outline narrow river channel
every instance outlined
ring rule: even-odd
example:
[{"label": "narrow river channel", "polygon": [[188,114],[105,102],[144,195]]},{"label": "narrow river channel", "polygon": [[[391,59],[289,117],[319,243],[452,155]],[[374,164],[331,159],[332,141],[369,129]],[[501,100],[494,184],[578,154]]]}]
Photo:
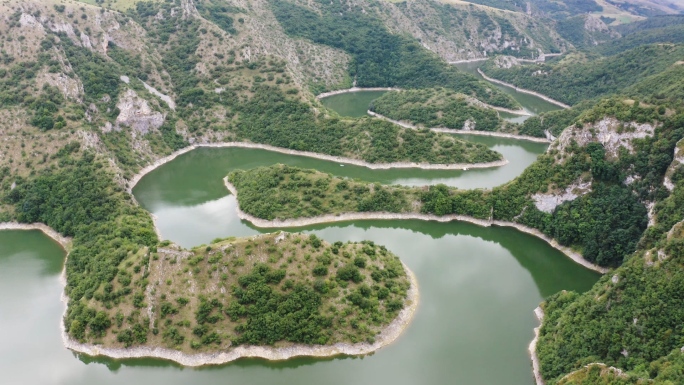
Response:
[{"label": "narrow river channel", "polygon": [[[585,291],[598,279],[598,275],[576,264],[542,241],[509,228],[484,228],[460,222],[442,223],[413,221],[357,221],[287,230],[312,232],[329,241],[355,241],[367,239],[386,246],[400,257],[417,275],[420,285],[421,301],[414,321],[397,342],[373,355],[361,358],[342,357],[329,360],[301,358],[280,362],[247,359],[219,367],[188,369],[163,361],[147,359],[118,361],[77,355],[63,348],[59,332],[59,324],[63,309],[60,299],[62,288],[58,279],[65,255],[57,244],[36,231],[0,231],[0,383],[7,384],[224,384],[394,384],[439,384],[528,385],[532,383],[531,367],[527,350],[536,323],[532,311],[544,297],[563,289]],[[187,247],[197,246],[218,237],[251,235],[264,232],[236,217],[236,200],[223,187],[221,179],[229,170],[281,163],[314,168],[338,175],[385,183],[416,185],[443,183],[464,188],[489,188],[506,182],[517,176],[545,149],[544,145],[506,139],[471,137],[502,153],[512,162],[509,166],[491,170],[452,171],[374,170],[251,149],[199,149],[183,155],[145,176],[132,192],[142,206],[154,214],[163,237]]]}]

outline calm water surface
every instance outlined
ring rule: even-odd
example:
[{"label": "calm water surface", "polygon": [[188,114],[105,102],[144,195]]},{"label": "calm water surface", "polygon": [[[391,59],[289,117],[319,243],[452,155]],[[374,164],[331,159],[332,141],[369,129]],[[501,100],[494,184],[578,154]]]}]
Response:
[{"label": "calm water surface", "polygon": [[324,98],[321,99],[321,103],[326,107],[337,112],[340,116],[351,117],[359,117],[366,116],[371,102],[386,93],[386,91],[361,91],[359,92],[347,93],[335,95]]},{"label": "calm water surface", "polygon": [[[470,224],[411,221],[366,221],[297,229],[315,233],[328,241],[369,239],[383,244],[400,256],[417,275],[421,288],[421,302],[414,321],[398,342],[368,357],[325,360],[301,359],[272,363],[261,360],[243,360],[227,365],[202,369],[188,369],[158,360],[138,360],[118,361],[80,357],[63,348],[59,337],[58,324],[62,311],[58,276],[64,255],[57,245],[37,232],[0,232],[0,287],[3,297],[0,303],[0,371],[4,384],[273,384],[315,384],[323,381],[327,384],[530,384],[532,379],[526,348],[536,324],[531,311],[543,298],[561,289],[586,290],[596,281],[597,275],[581,268],[539,240],[510,229],[500,228],[481,228]],[[187,223],[163,230],[165,236],[190,246],[202,242],[205,229]],[[237,220],[230,225],[231,234],[255,234],[259,231]],[[187,232],[195,234],[194,239],[184,237]]]},{"label": "calm water surface", "polygon": [[[334,110],[341,116],[354,117],[359,117],[366,116],[368,108],[372,101],[383,95],[387,91],[362,91],[358,92],[335,95],[321,99],[322,104],[328,108]],[[524,110],[533,115],[560,109],[560,107],[535,96],[518,92],[513,88],[494,83],[490,83],[512,97],[521,104]],[[474,75],[481,80],[486,81],[476,70],[485,62],[470,62],[455,64],[456,67],[463,71]],[[529,116],[499,112],[502,118],[515,123],[523,123]]]},{"label": "calm water surface", "polygon": [[[131,384],[305,384],[437,384],[530,385],[532,378],[527,350],[535,322],[532,311],[543,298],[562,289],[587,290],[598,279],[598,275],[575,264],[542,241],[508,228],[483,228],[468,224],[413,221],[356,221],[287,230],[311,232],[331,242],[369,239],[386,246],[400,257],[416,274],[420,283],[421,301],[413,323],[397,342],[373,355],[362,358],[347,357],[325,360],[302,358],[277,363],[248,359],[222,366],[199,369],[182,368],[167,362],[149,359],[116,361],[79,356],[63,348],[58,328],[63,308],[60,300],[61,288],[58,278],[64,259],[64,253],[57,244],[37,231],[0,231],[0,384]],[[281,163],[314,168],[337,175],[378,182],[417,185],[443,183],[464,188],[492,187],[507,182],[523,171],[546,147],[540,144],[492,138],[473,137],[505,155],[512,164],[497,169],[462,171],[374,170],[251,149],[199,149],[182,156],[147,175],[134,189],[134,194],[142,206],[154,214],[163,237],[188,247],[206,243],[217,237],[250,235],[266,232],[236,218],[236,200],[226,192],[221,180],[229,170]]]}]

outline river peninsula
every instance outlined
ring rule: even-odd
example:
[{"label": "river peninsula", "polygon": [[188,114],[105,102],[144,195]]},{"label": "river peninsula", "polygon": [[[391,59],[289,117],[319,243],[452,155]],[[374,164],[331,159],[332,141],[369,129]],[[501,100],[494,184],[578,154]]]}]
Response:
[{"label": "river peninsula", "polygon": [[[325,223],[360,220],[382,219],[384,220],[415,219],[440,222],[463,221],[486,227],[493,226],[501,226],[512,227],[541,239],[584,267],[603,274],[610,270],[592,263],[586,260],[577,252],[535,229],[516,222],[494,219],[489,216],[480,218],[469,215],[443,213],[438,215],[421,211],[422,199],[421,195],[428,189],[402,186],[385,186],[339,178],[313,170],[300,169],[283,165],[276,165],[269,168],[260,168],[247,171],[236,171],[224,178],[225,187],[238,199],[239,205],[237,209],[239,217],[263,228],[276,228],[301,227]],[[271,196],[270,202],[264,202],[264,195]],[[271,188],[263,187],[266,182]]]},{"label": "river peninsula", "polygon": [[[169,360],[188,367],[223,364],[243,358],[259,358],[274,361],[306,356],[322,358],[344,355],[355,356],[370,354],[394,342],[410,324],[419,303],[418,283],[414,274],[395,256],[382,247],[369,242],[330,245],[313,236],[280,232],[247,238],[232,238],[188,251],[171,244],[159,249],[150,266],[152,285],[159,289],[148,290],[145,300],[150,302],[147,308],[154,324],[159,320],[173,320],[175,325],[193,317],[199,323],[193,330],[193,337],[185,338],[174,325],[159,337],[139,346],[118,346],[122,342],[110,341],[102,344],[82,343],[73,338],[62,328],[63,342],[68,349],[92,356],[104,356],[116,359],[141,358],[156,358]],[[176,272],[187,270],[187,266],[195,266],[182,283],[169,283]],[[209,277],[203,277],[205,264],[219,269],[207,268]],[[160,314],[152,314],[153,303],[161,309]],[[266,317],[270,320],[265,325],[257,317]],[[225,288],[233,286],[232,293],[227,295]],[[293,342],[308,338],[309,343]],[[257,293],[267,298],[253,298]],[[219,259],[232,254],[235,258]],[[64,296],[65,312],[68,298]],[[241,271],[251,271],[247,274],[241,275]],[[239,336],[231,330],[240,330]],[[177,293],[173,302],[170,297]]]},{"label": "river peninsula", "polygon": [[[118,359],[139,358],[156,358],[169,360],[188,367],[223,364],[242,358],[260,358],[270,360],[283,360],[304,356],[324,358],[345,355],[359,356],[372,353],[394,342],[410,324],[419,302],[418,282],[414,274],[395,256],[382,247],[369,242],[330,245],[314,236],[280,232],[247,238],[230,238],[191,250],[186,250],[166,242],[147,261],[146,274],[154,288],[146,290],[142,303],[133,306],[146,310],[149,323],[157,328],[162,319],[169,328],[157,338],[152,337],[142,345],[136,343],[134,334],[120,332],[117,337],[86,344],[67,333],[64,322],[59,323],[64,346],[75,352]],[[39,230],[58,243],[68,252],[71,247],[71,239],[63,236],[44,224],[11,223],[0,223],[0,230]],[[199,341],[190,341],[174,326],[189,326],[192,317],[198,323],[192,332]],[[253,313],[271,320],[267,325],[254,321]],[[63,292],[64,317],[67,316],[69,298]],[[66,288],[66,267],[60,276],[60,283]],[[239,330],[241,334],[229,336],[232,330]],[[278,303],[264,306],[262,300]],[[255,298],[257,293],[268,298]],[[134,273],[126,279],[136,279]],[[310,340],[303,344],[297,340]]]}]

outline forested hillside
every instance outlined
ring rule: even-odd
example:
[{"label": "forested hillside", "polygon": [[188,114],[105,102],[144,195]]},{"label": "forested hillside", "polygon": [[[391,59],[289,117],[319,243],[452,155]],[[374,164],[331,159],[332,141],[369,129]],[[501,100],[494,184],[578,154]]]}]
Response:
[{"label": "forested hillside", "polygon": [[533,17],[523,12],[509,12],[486,6],[477,6],[472,3],[453,1],[414,0],[416,1],[392,2],[380,1],[381,7],[379,15],[390,30],[409,33],[424,45],[447,61],[452,61],[482,57],[495,54],[505,54],[523,58],[534,59],[545,53],[563,52],[570,47],[555,30],[552,22],[545,18]]},{"label": "forested hillside", "polygon": [[442,86],[477,98],[494,105],[506,107],[514,107],[518,104],[508,96],[487,86],[472,75],[461,72],[445,63],[434,54],[422,48],[418,42],[404,36],[391,34],[378,18],[371,17],[360,7],[347,7],[340,2],[320,2],[321,15],[307,8],[285,1],[272,1],[274,14],[287,33],[292,36],[305,38],[317,43],[340,49],[350,54],[353,60],[349,70],[357,86],[364,87],[386,87],[419,88]]},{"label": "forested hillside", "polygon": [[[596,58],[579,55],[568,57],[556,63],[517,66],[509,69],[498,68],[494,62],[489,62],[483,69],[488,75],[523,88],[537,91],[554,99],[573,105],[585,100],[613,94],[626,92],[630,96],[645,98],[657,90],[644,90],[645,92],[638,92],[641,88],[637,87],[630,92],[625,90],[651,76],[659,74],[676,66],[684,56],[684,45],[671,45],[655,44],[637,47],[613,56]],[[678,103],[677,98],[671,98],[673,103]]]},{"label": "forested hillside", "polygon": [[682,5],[674,1],[644,0],[610,0],[606,1],[586,0],[571,0],[567,1],[547,0],[533,0],[523,3],[512,0],[470,0],[469,3],[481,4],[497,8],[521,12],[532,12],[537,14],[551,17],[555,19],[563,19],[589,13],[600,15],[602,18],[616,20],[620,18],[620,22],[632,22],[641,18],[681,13],[684,9]]},{"label": "forested hillside", "polygon": [[662,43],[684,43],[684,16],[678,15],[671,15],[667,16],[660,16],[628,24],[620,25],[613,28],[623,36],[619,39],[616,39],[610,42],[596,46],[592,50],[604,55],[614,55],[645,44]]}]

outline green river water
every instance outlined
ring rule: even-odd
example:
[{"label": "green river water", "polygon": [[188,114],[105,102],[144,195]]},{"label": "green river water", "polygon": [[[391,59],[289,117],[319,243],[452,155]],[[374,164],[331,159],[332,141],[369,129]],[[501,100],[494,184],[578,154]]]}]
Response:
[{"label": "green river water", "polygon": [[[345,93],[327,97],[321,99],[321,103],[326,107],[335,111],[342,116],[355,117],[359,117],[366,116],[368,108],[373,100],[383,95],[387,91],[366,91],[364,92]],[[535,96],[519,92],[512,88],[494,83],[490,83],[494,86],[498,88],[515,99],[522,105],[524,110],[533,115],[551,111],[558,110],[560,107]],[[472,74],[481,80],[484,80],[477,70],[484,63],[481,61],[455,64],[456,67],[465,72]],[[522,123],[530,116],[524,115],[520,115],[503,112],[498,112],[502,118],[515,123]]]},{"label": "green river water", "polygon": [[[598,275],[579,266],[542,241],[509,228],[485,228],[460,222],[443,223],[411,221],[360,221],[314,226],[288,230],[312,232],[331,242],[368,239],[384,245],[399,256],[415,272],[420,284],[420,304],[413,322],[398,341],[372,355],[361,358],[343,357],[325,360],[301,358],[281,362],[247,359],[221,366],[196,369],[183,368],[164,361],[149,359],[119,361],[78,355],[63,348],[58,325],[63,311],[59,278],[65,255],[58,245],[37,231],[0,231],[0,383],[5,384],[246,384],[439,384],[528,385],[532,383],[531,366],[527,349],[536,323],[532,311],[544,297],[563,289],[586,290],[598,279]],[[379,182],[417,185],[444,183],[465,188],[490,187],[507,182],[523,171],[545,147],[535,143],[483,137],[472,137],[505,154],[512,164],[497,169],[461,171],[373,170],[258,150],[238,149],[199,149],[181,156],[144,177],[134,189],[134,194],[141,205],[154,214],[163,237],[188,247],[206,243],[217,237],[252,235],[263,231],[238,219],[235,212],[236,202],[223,187],[221,178],[232,169],[280,163],[315,168],[338,175]]]},{"label": "green river water", "polygon": [[363,91],[361,92],[345,93],[331,96],[321,99],[321,103],[326,107],[335,111],[341,116],[354,117],[361,117],[367,115],[368,108],[372,101],[386,93],[386,91]]}]

